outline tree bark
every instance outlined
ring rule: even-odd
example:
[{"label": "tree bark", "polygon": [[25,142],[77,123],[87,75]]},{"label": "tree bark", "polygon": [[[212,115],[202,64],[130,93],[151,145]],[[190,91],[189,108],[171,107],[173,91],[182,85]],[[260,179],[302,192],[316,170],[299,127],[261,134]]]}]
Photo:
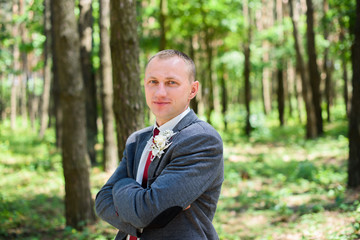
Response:
[{"label": "tree bark", "polygon": [[354,43],[352,47],[352,60],[353,76],[352,80],[353,88],[353,92],[350,116],[349,127],[349,150],[348,173],[348,180],[347,184],[349,188],[356,188],[360,186],[360,106],[360,67],[359,69],[360,61],[360,0],[356,0],[356,10],[355,33],[355,38]]},{"label": "tree bark", "polygon": [[300,43],[300,39],[298,35],[297,24],[297,20],[294,15],[294,9],[292,3],[293,0],[289,0],[290,13],[291,21],[292,19],[294,41],[296,53],[296,58],[297,72],[300,74],[302,86],[303,99],[304,99],[307,118],[306,129],[306,138],[313,138],[317,137],[317,132],[315,114],[312,97],[312,93],[310,87],[309,79],[308,79],[302,53],[300,49],[301,44]]},{"label": "tree bark", "polygon": [[283,71],[282,67],[278,67],[277,74],[278,86],[277,90],[278,104],[278,109],[280,126],[283,126],[284,124],[284,114],[285,104],[284,85],[284,80]]},{"label": "tree bark", "polygon": [[[190,36],[189,39],[189,56],[195,63],[195,52],[193,44],[193,36]],[[190,103],[190,107],[194,110],[195,113],[198,113],[198,100],[197,95],[196,97],[192,99]]]},{"label": "tree bark", "polygon": [[323,127],[322,112],[321,105],[320,78],[320,74],[318,70],[316,49],[315,44],[314,21],[314,14],[312,0],[306,0],[307,6],[307,10],[306,14],[307,18],[307,29],[306,33],[307,37],[307,49],[308,57],[309,77],[313,99],[313,103],[315,111],[316,126],[317,136],[322,135],[323,133]]},{"label": "tree bark", "polygon": [[[13,48],[13,58],[14,56],[13,68],[15,72],[13,76],[11,90],[11,111],[10,115],[11,129],[15,129],[16,125],[17,111],[18,98],[17,100],[19,86],[21,80],[19,76],[20,68],[20,51],[17,42],[15,42]],[[18,15],[19,13],[19,6],[17,3],[17,1],[13,1],[12,10],[13,15]],[[12,35],[14,36],[18,36],[19,34],[19,27],[18,25],[14,25],[12,29]]]},{"label": "tree bark", "polygon": [[114,106],[113,106],[115,115],[118,144],[118,155],[121,160],[126,141],[129,135],[136,130],[142,128],[144,123],[143,102],[143,95],[141,91],[139,61],[139,50],[137,33],[136,10],[136,1],[128,0],[119,1],[117,0],[110,0],[111,37],[111,53],[113,70]]},{"label": "tree bark", "polygon": [[[11,93],[11,116],[10,114],[11,129],[15,129],[16,127],[17,106],[17,98],[19,79],[18,81],[18,76],[15,75],[12,80]],[[16,49],[14,49],[14,56],[16,56]],[[14,64],[15,66],[15,63]]]},{"label": "tree bark", "polygon": [[[343,74],[343,78],[344,84],[343,94],[345,105],[346,116],[349,117],[350,115],[350,105],[351,105],[349,97],[348,82],[348,73],[347,68],[346,49],[342,49],[341,52],[341,62]],[[340,42],[344,42],[345,40],[345,29],[344,25],[340,20],[340,29],[339,38]]]},{"label": "tree bark", "polygon": [[159,49],[160,51],[165,49],[166,47],[166,26],[165,28],[166,17],[165,12],[166,0],[160,0],[159,5],[159,9],[160,11],[159,15],[160,33],[160,42]]},{"label": "tree bark", "polygon": [[101,93],[102,105],[103,136],[104,140],[103,153],[103,160],[104,170],[108,172],[114,171],[118,164],[117,149],[115,140],[114,123],[113,100],[113,93],[112,70],[111,60],[110,39],[109,31],[110,29],[110,0],[100,0],[100,15],[99,19],[100,31],[100,72],[102,95]]},{"label": "tree bark", "polygon": [[284,62],[285,70],[283,70],[284,76],[283,74],[284,81],[283,79],[284,87],[284,103],[286,106],[286,100],[288,103],[288,114],[289,118],[291,118],[293,117],[293,113],[292,98],[293,98],[292,93],[292,89],[294,89],[292,80],[290,80],[289,74],[289,70],[291,63],[287,60],[288,61]]},{"label": "tree bark", "polygon": [[50,0],[44,0],[44,29],[46,38],[44,44],[44,59],[43,78],[44,78],[42,98],[41,104],[41,108],[40,127],[39,136],[42,140],[46,129],[48,125],[49,117],[50,92],[51,76],[51,46],[50,41],[51,37],[50,12]]},{"label": "tree bark", "polygon": [[64,0],[62,1],[52,1],[54,5],[53,11],[54,21],[55,47],[57,58],[58,77],[61,90],[61,102],[63,115],[62,128],[63,132],[62,147],[62,154],[63,168],[65,180],[65,210],[66,224],[77,229],[81,229],[85,223],[89,223],[95,221],[95,216],[93,208],[93,201],[90,190],[89,172],[90,164],[86,146],[86,130],[85,91],[80,62],[80,45],[76,19],[74,12],[74,0]]},{"label": "tree bark", "polygon": [[[263,99],[264,111],[265,115],[268,115],[271,111],[272,106],[271,103],[271,74],[271,70],[268,66],[263,68],[262,77],[262,93]],[[270,57],[269,58],[270,52],[269,54],[270,44],[266,41],[264,41],[262,45],[263,48],[265,52],[263,56],[263,60],[265,64],[269,61]]]},{"label": "tree bark", "polygon": [[[284,65],[284,61],[283,56],[280,56],[280,59],[278,60],[277,67],[277,73],[276,71],[277,79],[277,95],[278,109],[280,126],[284,126],[284,120],[285,100],[285,92],[284,75],[284,71],[283,67]],[[283,17],[282,0],[276,0],[276,22],[281,25],[283,24]],[[279,47],[278,45],[279,49],[282,44],[283,46],[284,38],[283,34],[281,34],[278,41]]]},{"label": "tree bark", "polygon": [[79,21],[80,48],[82,73],[85,89],[86,95],[86,118],[87,140],[87,148],[92,165],[96,164],[96,158],[95,145],[97,142],[97,112],[96,89],[96,85],[94,73],[92,63],[92,34],[93,24],[91,0],[79,0],[79,6],[80,10]]},{"label": "tree bark", "polygon": [[324,71],[326,75],[325,80],[325,94],[326,102],[327,118],[327,122],[331,122],[331,106],[333,105],[332,90],[333,89],[332,82],[332,71],[333,65],[332,60],[329,59],[328,54],[328,50],[329,49],[325,50],[324,63]]},{"label": "tree bark", "polygon": [[[271,111],[272,106],[271,103],[271,75],[272,75],[270,66],[264,66],[262,72],[262,95],[263,99],[264,111],[265,115],[269,114]],[[264,29],[267,29],[273,25],[274,20],[273,11],[269,11],[269,9],[273,9],[273,3],[272,1],[262,0],[262,16],[263,16],[261,21],[263,21],[262,25]],[[269,64],[270,56],[270,52],[271,46],[268,40],[264,40],[262,43],[262,48],[264,52],[263,57],[263,61],[265,64]]]},{"label": "tree bark", "polygon": [[205,112],[206,118],[208,123],[211,124],[211,117],[212,113],[214,110],[214,91],[212,70],[213,58],[213,50],[211,44],[212,39],[207,19],[206,13],[203,7],[203,0],[200,0],[200,9],[201,13],[205,44],[206,60],[206,70],[205,68],[206,75],[204,79],[206,83],[202,84],[205,89],[205,102],[206,100],[205,108]]},{"label": "tree bark", "polygon": [[58,68],[56,48],[55,45],[55,31],[54,29],[55,21],[53,12],[56,11],[54,4],[54,1],[50,1],[50,6],[51,14],[50,12],[51,26],[51,39],[53,39],[51,42],[52,69],[52,76],[51,93],[52,101],[54,105],[53,108],[55,119],[55,127],[56,143],[56,147],[61,148],[62,138],[62,123],[63,115],[61,109],[60,89]]},{"label": "tree bark", "polygon": [[[332,93],[331,95],[332,89],[332,76],[331,78],[332,70],[332,66],[333,64],[331,59],[329,59],[329,47],[326,47],[324,52],[324,56],[323,71],[325,74],[325,92],[327,116],[327,122],[331,122],[331,113],[330,109],[332,105]],[[329,41],[329,32],[328,28],[329,22],[327,18],[327,14],[329,7],[327,0],[323,0],[323,15],[324,13],[323,21],[324,35],[324,39]]]},{"label": "tree bark", "polygon": [[227,128],[228,124],[227,118],[226,116],[228,108],[228,95],[226,83],[228,79],[227,75],[225,72],[225,68],[224,64],[221,64],[221,74],[220,78],[221,94],[221,109],[223,117],[224,125],[224,130],[227,131],[228,127]]},{"label": "tree bark", "polygon": [[57,53],[55,43],[55,31],[54,29],[55,21],[53,12],[56,11],[54,4],[54,1],[50,1],[50,6],[51,14],[50,12],[51,24],[52,28],[51,29],[51,37],[52,41],[51,42],[52,64],[52,73],[53,79],[52,77],[51,92],[52,99],[54,106],[55,124],[56,146],[61,149],[62,141],[62,124],[63,114],[61,110],[61,106],[60,91],[61,91],[59,81],[58,64],[57,57]]},{"label": "tree bark", "polygon": [[251,58],[251,51],[250,46],[252,37],[251,22],[251,12],[247,4],[248,4],[247,1],[244,1],[244,7],[243,11],[244,15],[244,18],[247,23],[247,34],[245,42],[243,45],[244,57],[245,61],[244,66],[244,79],[245,83],[244,92],[246,112],[247,112],[246,119],[245,132],[248,137],[250,137],[251,132],[252,128],[250,120],[251,112],[250,106],[251,98],[251,85],[250,81],[251,63],[250,56]]},{"label": "tree bark", "polygon": [[300,124],[302,124],[303,120],[302,119],[302,96],[301,98],[302,93],[301,80],[299,75],[297,74],[296,73],[296,68],[295,70],[293,66],[290,66],[291,78],[293,79],[293,83],[294,87],[293,90],[295,95],[296,101],[296,109],[297,111]]},{"label": "tree bark", "polygon": [[[23,121],[23,124],[27,124],[27,106],[31,107],[31,99],[33,94],[29,94],[28,99],[27,96],[27,88],[28,84],[27,83],[29,78],[28,63],[28,56],[26,51],[20,49],[21,66],[20,89],[19,87],[20,95],[20,113],[22,117]],[[21,39],[21,45],[25,46],[27,39],[27,30],[25,26],[25,22],[21,22],[19,26],[19,32]],[[23,0],[19,0],[19,15],[22,16],[25,14],[25,7],[26,1]],[[27,104],[27,100],[29,101],[29,105]]]}]

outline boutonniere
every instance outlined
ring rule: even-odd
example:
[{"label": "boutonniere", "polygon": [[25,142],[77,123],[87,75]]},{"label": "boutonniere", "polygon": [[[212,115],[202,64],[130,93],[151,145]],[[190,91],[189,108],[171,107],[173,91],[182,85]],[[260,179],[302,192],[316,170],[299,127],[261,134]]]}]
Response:
[{"label": "boutonniere", "polygon": [[159,159],[164,152],[165,148],[166,149],[170,146],[172,142],[170,142],[171,137],[176,134],[171,130],[167,130],[160,132],[153,140],[153,142],[151,146],[152,155],[151,162],[155,157],[159,157]]}]

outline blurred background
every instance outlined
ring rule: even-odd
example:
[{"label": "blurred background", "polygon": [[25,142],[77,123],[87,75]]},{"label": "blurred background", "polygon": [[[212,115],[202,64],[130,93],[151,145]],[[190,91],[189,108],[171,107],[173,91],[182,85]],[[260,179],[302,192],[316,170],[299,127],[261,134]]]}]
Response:
[{"label": "blurred background", "polygon": [[225,179],[214,223],[220,239],[280,239],[360,239],[360,13],[360,0],[147,0],[143,1],[121,0],[0,0],[0,239],[114,239],[117,230],[96,217],[93,208],[95,195],[117,166],[122,156],[126,139],[134,131],[153,124],[154,118],[146,107],[142,81],[147,60],[155,53],[164,49],[176,49],[184,52],[193,59],[197,67],[197,79],[201,86],[198,96],[190,104],[200,118],[212,124],[220,133],[224,141]]}]

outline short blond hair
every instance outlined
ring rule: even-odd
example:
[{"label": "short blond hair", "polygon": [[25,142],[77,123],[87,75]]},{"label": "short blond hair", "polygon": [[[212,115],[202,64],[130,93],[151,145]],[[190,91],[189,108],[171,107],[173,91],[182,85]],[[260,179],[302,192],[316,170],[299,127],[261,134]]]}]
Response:
[{"label": "short blond hair", "polygon": [[189,78],[190,82],[195,81],[196,77],[196,68],[194,62],[189,56],[182,52],[177,50],[171,49],[165,49],[167,50],[163,50],[157,53],[149,59],[148,64],[147,62],[146,68],[153,59],[158,57],[160,59],[166,59],[174,57],[178,57],[180,58],[187,64],[189,72]]}]

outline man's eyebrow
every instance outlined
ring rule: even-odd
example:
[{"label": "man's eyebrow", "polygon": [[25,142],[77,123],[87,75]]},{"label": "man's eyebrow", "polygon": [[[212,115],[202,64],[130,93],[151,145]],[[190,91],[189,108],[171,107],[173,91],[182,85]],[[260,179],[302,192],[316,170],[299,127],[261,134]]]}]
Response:
[{"label": "man's eyebrow", "polygon": [[148,79],[158,79],[154,76],[150,76],[148,77],[146,78]]},{"label": "man's eyebrow", "polygon": [[166,77],[165,79],[170,80],[177,80],[179,79],[175,76],[168,76],[170,77]]}]

